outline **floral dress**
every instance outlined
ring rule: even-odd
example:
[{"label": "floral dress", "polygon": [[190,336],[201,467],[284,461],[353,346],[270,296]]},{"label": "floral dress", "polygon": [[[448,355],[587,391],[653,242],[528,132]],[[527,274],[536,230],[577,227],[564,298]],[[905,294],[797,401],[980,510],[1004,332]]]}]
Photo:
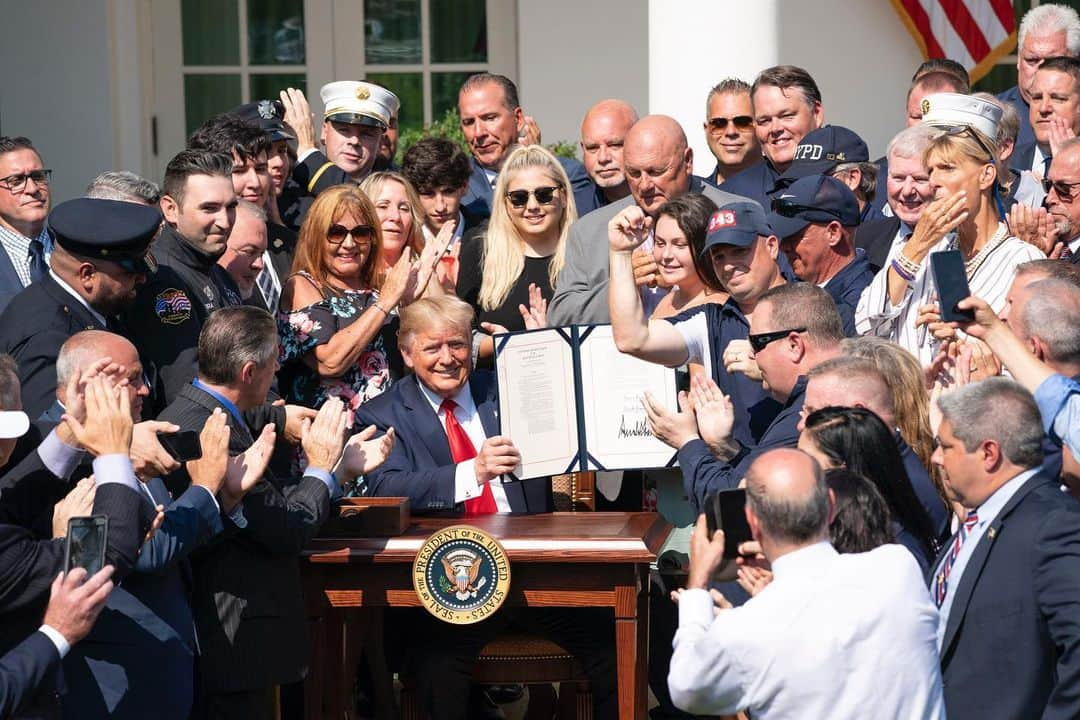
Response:
[{"label": "floral dress", "polygon": [[364,311],[378,300],[377,291],[346,291],[326,297],[314,304],[289,312],[279,312],[278,324],[281,341],[280,356],[281,368],[278,375],[280,391],[288,402],[318,409],[327,397],[340,397],[355,413],[361,404],[387,390],[392,382],[402,376],[396,341],[397,317],[391,316],[350,368],[343,375],[336,377],[322,377],[304,362],[303,357],[319,345],[327,343],[338,332],[357,320]]}]

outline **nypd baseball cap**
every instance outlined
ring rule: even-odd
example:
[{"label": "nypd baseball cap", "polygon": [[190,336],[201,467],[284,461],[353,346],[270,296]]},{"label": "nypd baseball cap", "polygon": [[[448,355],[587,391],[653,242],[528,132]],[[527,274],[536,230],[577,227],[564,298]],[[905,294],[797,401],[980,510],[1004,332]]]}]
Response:
[{"label": "nypd baseball cap", "polygon": [[770,236],[775,234],[767,221],[764,211],[756,202],[744,201],[735,201],[722,206],[711,216],[706,233],[706,239],[702,252],[703,256],[713,247],[719,245],[731,245],[739,247],[748,247],[760,236]]},{"label": "nypd baseball cap", "polygon": [[798,180],[786,188],[772,196],[771,211],[766,219],[781,240],[799,232],[812,223],[827,223],[838,220],[845,227],[858,226],[860,219],[860,210],[854,193],[841,181],[825,175],[812,175]]},{"label": "nypd baseball cap", "polygon": [[781,177],[782,181],[792,182],[800,178],[812,175],[826,174],[834,170],[837,165],[844,163],[869,161],[868,147],[861,137],[848,128],[834,125],[827,125],[810,132],[802,139],[795,150],[791,164]]}]

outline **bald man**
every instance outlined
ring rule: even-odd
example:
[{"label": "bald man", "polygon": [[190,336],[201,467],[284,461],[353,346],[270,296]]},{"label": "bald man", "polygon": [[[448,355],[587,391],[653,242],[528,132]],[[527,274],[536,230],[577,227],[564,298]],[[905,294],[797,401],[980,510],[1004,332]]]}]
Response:
[{"label": "bald man", "polygon": [[602,207],[627,197],[630,193],[624,169],[623,158],[626,137],[632,127],[639,119],[635,109],[623,100],[607,99],[597,103],[587,111],[582,122],[580,143],[583,155],[584,166],[596,187],[596,207]]},{"label": "bald man", "polygon": [[[722,530],[709,539],[705,518],[700,517],[691,542],[690,569],[686,589],[677,593],[680,619],[667,683],[677,707],[695,715],[729,715],[745,709],[754,717],[801,717],[862,718],[870,706],[879,717],[945,718],[936,639],[938,616],[913,556],[900,546],[889,544],[862,554],[839,555],[829,542],[828,524],[834,502],[819,465],[807,455],[795,449],[778,449],[760,455],[746,473],[746,519],[775,576],[766,590],[736,609],[719,594],[709,594],[710,578],[722,561],[725,541]],[[836,682],[837,667],[845,668],[843,682]]]},{"label": "bald man", "polygon": [[947,528],[949,514],[925,467],[897,430],[893,398],[886,379],[872,362],[862,358],[843,356],[824,361],[809,371],[802,414],[798,427],[801,433],[807,416],[815,411],[827,407],[859,407],[874,413],[893,431],[906,473],[914,491],[930,517],[935,531],[940,537]]},{"label": "bald man", "polygon": [[[581,218],[571,227],[564,266],[557,279],[556,291],[548,310],[549,325],[606,323],[610,321],[607,300],[608,272],[608,223],[627,207],[637,204],[646,215],[655,218],[657,212],[666,201],[688,192],[703,193],[719,206],[742,198],[723,192],[693,176],[693,154],[682,127],[673,118],[663,115],[649,115],[635,123],[625,137],[623,162],[630,195]],[[635,260],[635,276],[646,280],[651,275],[648,264],[651,260],[651,237],[642,247],[643,252]],[[646,314],[650,313],[666,291],[643,282],[641,288]]]}]

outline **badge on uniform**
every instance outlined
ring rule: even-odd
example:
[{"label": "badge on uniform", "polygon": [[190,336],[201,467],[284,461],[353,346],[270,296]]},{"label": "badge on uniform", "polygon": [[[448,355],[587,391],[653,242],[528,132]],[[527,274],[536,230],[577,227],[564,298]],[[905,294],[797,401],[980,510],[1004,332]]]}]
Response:
[{"label": "badge on uniform", "polygon": [[452,624],[472,624],[481,621],[496,612],[507,597],[510,583],[510,564],[505,551],[494,537],[474,526],[458,525],[443,529],[431,535],[418,552],[413,565],[413,584],[421,603],[435,617]]},{"label": "badge on uniform", "polygon": [[170,288],[156,295],[155,312],[163,323],[174,325],[178,325],[190,318],[192,305],[190,300],[182,290]]}]

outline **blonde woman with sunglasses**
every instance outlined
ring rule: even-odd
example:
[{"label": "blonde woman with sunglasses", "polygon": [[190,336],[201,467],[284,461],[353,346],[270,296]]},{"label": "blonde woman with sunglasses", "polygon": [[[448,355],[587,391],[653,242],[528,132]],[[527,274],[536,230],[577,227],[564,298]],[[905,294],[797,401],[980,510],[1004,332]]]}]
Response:
[{"label": "blonde woman with sunglasses", "polygon": [[[463,241],[459,259],[457,295],[475,308],[479,327],[488,333],[522,330],[546,326],[546,307],[553,294],[556,278],[564,263],[568,229],[577,217],[574,197],[566,172],[553,154],[539,145],[519,146],[509,154],[499,174],[493,196],[492,214],[487,226]],[[482,335],[478,347],[480,366],[490,366],[494,347],[490,335]]]}]

